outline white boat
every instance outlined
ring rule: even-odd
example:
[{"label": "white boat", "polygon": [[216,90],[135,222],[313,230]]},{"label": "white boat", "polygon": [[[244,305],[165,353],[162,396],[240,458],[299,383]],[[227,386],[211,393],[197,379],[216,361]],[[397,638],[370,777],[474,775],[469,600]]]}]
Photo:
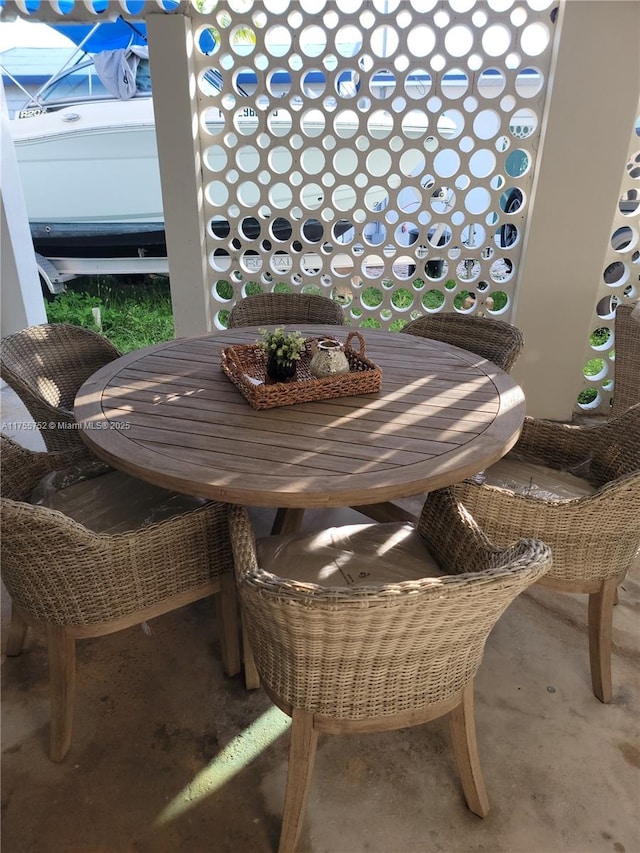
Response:
[{"label": "white boat", "polygon": [[71,223],[78,224],[162,224],[163,217],[152,99],[147,97],[126,101],[97,102],[83,102],[15,120],[12,127],[24,192],[31,222],[42,227]]},{"label": "white boat", "polygon": [[[80,46],[58,72],[17,112],[10,124],[35,248],[37,252],[47,257],[138,256],[166,256],[162,199],[150,85],[146,85],[132,97],[125,99],[111,96],[96,72],[91,53],[93,33],[113,29],[114,24],[101,24],[96,27],[76,27]],[[114,43],[139,31],[119,21]]]}]

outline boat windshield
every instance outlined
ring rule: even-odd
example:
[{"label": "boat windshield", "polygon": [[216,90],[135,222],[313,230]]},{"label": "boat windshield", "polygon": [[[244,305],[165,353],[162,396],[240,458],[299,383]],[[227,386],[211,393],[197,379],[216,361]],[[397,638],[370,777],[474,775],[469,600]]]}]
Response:
[{"label": "boat windshield", "polygon": [[[40,105],[46,107],[52,107],[82,101],[111,99],[115,97],[105,86],[98,73],[94,63],[93,56],[86,54],[78,63],[52,78],[39,94],[37,99]],[[148,59],[141,59],[136,70],[136,91],[134,97],[149,97],[151,93],[151,82]]]},{"label": "boat windshield", "polygon": [[[151,82],[145,24],[141,23],[131,23],[119,18],[113,21],[93,24],[51,24],[53,30],[66,37],[74,46],[62,65],[44,84],[37,92],[30,94],[20,80],[3,67],[3,71],[17,87],[30,96],[29,101],[22,107],[25,111],[33,107],[46,109],[87,100],[126,99],[137,96],[148,97],[151,92]],[[176,0],[164,0],[165,4],[172,8],[176,6]]]}]

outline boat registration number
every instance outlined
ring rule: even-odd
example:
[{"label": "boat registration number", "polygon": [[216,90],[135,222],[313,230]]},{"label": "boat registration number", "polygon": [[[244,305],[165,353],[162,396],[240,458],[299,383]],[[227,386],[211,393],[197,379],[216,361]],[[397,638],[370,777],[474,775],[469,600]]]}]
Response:
[{"label": "boat registration number", "polygon": [[40,115],[45,113],[45,109],[38,107],[23,109],[18,112],[18,119],[28,118]]}]

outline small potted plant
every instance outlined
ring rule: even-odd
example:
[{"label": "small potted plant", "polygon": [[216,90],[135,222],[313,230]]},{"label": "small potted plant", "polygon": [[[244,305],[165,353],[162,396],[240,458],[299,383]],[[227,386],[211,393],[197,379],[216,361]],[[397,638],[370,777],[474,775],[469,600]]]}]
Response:
[{"label": "small potted plant", "polygon": [[271,331],[264,329],[260,330],[262,337],[259,343],[267,357],[266,371],[268,376],[275,381],[286,381],[295,375],[298,360],[305,349],[305,339],[299,331],[285,333],[284,327],[278,327]]}]

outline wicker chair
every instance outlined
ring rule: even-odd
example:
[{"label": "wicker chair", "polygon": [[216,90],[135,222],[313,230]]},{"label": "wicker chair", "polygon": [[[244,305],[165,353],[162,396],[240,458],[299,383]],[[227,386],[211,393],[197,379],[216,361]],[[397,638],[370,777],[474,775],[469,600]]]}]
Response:
[{"label": "wicker chair", "polygon": [[585,593],[589,595],[588,615],[590,659],[593,693],[604,703],[612,699],[611,640],[613,608],[617,587],[624,578],[640,548],[640,408],[639,404],[606,423],[591,427],[583,427],[526,418],[521,437],[511,454],[488,470],[483,483],[468,481],[455,485],[455,493],[491,538],[502,545],[520,536],[539,537],[552,548],[553,567],[540,583],[562,592]]},{"label": "wicker chair", "polygon": [[[120,351],[102,336],[87,329],[67,324],[45,324],[30,327],[2,339],[0,350],[0,376],[17,393],[36,423],[75,424],[73,409],[76,393],[85,380],[101,367],[120,356]],[[47,450],[52,451],[85,447],[77,429],[60,427],[42,429],[42,436]]]},{"label": "wicker chair", "polygon": [[497,365],[505,371],[510,372],[522,351],[524,344],[524,337],[518,328],[505,322],[490,318],[473,317],[451,313],[439,313],[421,317],[409,323],[402,329],[403,333],[410,334],[444,342],[463,348],[483,357]]},{"label": "wicker chair", "polygon": [[334,301],[324,296],[294,293],[267,293],[248,296],[236,302],[229,315],[228,328],[280,324],[298,323],[344,325],[343,309]]},{"label": "wicker chair", "polygon": [[[473,708],[473,684],[489,632],[515,596],[542,576],[550,564],[550,552],[543,543],[525,539],[504,550],[494,548],[448,490],[429,494],[418,526],[364,524],[317,533],[264,538],[256,543],[246,509],[234,507],[231,512],[231,538],[248,646],[245,650],[245,670],[255,666],[269,697],[293,719],[280,853],[294,852],[299,837],[319,732],[338,733],[380,731],[418,725],[449,713],[455,755],[468,807],[478,816],[486,816],[489,806],[478,759]],[[296,570],[295,579],[274,572]]]},{"label": "wicker chair", "polygon": [[[29,623],[44,627],[47,641],[51,700],[50,758],[61,762],[70,747],[75,685],[75,643],[78,638],[95,637],[119,631],[211,595],[218,594],[223,666],[231,676],[240,670],[237,612],[226,504],[208,503],[178,496],[115,472],[91,478],[97,472],[87,465],[82,449],[44,454],[28,450],[3,436],[0,440],[2,454],[0,516],[2,528],[0,573],[12,600],[12,613],[6,654],[20,655]],[[92,528],[73,519],[77,515],[91,516]],[[33,505],[34,487],[48,505]],[[50,506],[63,506],[68,515]]]},{"label": "wicker chair", "polygon": [[611,414],[614,418],[631,406],[640,402],[640,303],[636,305],[619,305],[616,310],[614,330],[615,362],[615,382]]}]

